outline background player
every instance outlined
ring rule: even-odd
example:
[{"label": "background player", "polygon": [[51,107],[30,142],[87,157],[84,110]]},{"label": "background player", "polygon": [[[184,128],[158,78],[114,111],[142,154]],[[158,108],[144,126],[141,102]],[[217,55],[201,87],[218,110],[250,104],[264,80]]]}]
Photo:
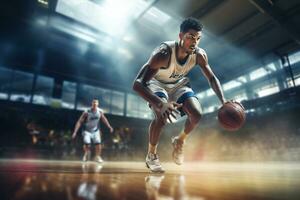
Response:
[{"label": "background player", "polygon": [[99,103],[97,99],[92,100],[92,104],[91,108],[86,111],[83,112],[76,124],[75,127],[74,131],[72,135],[72,137],[74,140],[80,127],[83,125],[83,133],[82,131],[84,145],[83,146],[84,155],[83,157],[83,161],[87,161],[89,159],[91,151],[90,152],[91,147],[91,143],[92,141],[95,145],[96,153],[95,160],[100,163],[104,161],[101,157],[101,145],[102,139],[101,141],[100,126],[100,119],[109,129],[111,134],[113,132],[113,128],[112,127],[105,116],[102,110],[98,107]]}]

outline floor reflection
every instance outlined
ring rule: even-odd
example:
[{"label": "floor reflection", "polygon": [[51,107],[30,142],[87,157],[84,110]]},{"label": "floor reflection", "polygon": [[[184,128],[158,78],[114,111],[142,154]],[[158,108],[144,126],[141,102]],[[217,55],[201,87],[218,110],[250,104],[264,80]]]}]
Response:
[{"label": "floor reflection", "polygon": [[198,195],[198,196],[189,195],[186,190],[185,180],[185,176],[183,175],[178,175],[168,176],[169,180],[170,183],[165,183],[169,186],[167,186],[168,190],[161,189],[161,185],[164,179],[165,179],[165,175],[158,175],[154,174],[156,175],[149,175],[145,177],[145,183],[146,193],[149,200],[169,199],[178,200],[185,200],[190,199],[197,200],[201,200],[206,199]]},{"label": "floor reflection", "polygon": [[10,199],[16,200],[23,199],[42,199],[57,200],[62,199],[71,200],[82,199],[89,200],[104,199],[123,200],[131,199],[143,200],[147,199],[152,200],[162,199],[183,200],[190,199],[194,200],[227,199],[237,200],[258,199],[297,199],[300,195],[300,167],[295,165],[287,165],[283,168],[263,165],[260,169],[259,166],[253,167],[236,167],[233,171],[233,166],[229,166],[225,171],[223,168],[218,169],[211,165],[201,171],[174,171],[164,174],[151,174],[146,171],[140,171],[136,169],[135,163],[130,163],[126,166],[133,166],[127,171],[119,168],[127,163],[117,163],[113,166],[108,163],[102,165],[94,162],[80,163],[69,163],[59,162],[55,163],[45,162],[33,162],[29,163],[11,162],[0,162],[0,170],[1,200]]}]

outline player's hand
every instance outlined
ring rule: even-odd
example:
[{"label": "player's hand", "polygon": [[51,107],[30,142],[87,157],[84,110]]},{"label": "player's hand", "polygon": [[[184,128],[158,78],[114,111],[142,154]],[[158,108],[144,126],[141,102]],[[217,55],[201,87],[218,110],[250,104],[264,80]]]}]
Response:
[{"label": "player's hand", "polygon": [[110,134],[111,133],[113,133],[114,129],[111,127],[109,127]]},{"label": "player's hand", "polygon": [[175,113],[180,114],[180,113],[177,109],[183,106],[181,105],[183,104],[179,104],[175,102],[163,102],[160,107],[160,111],[159,112],[162,118],[165,120],[169,119],[170,122],[173,123],[171,119],[171,117],[172,115],[175,119],[176,117]]}]

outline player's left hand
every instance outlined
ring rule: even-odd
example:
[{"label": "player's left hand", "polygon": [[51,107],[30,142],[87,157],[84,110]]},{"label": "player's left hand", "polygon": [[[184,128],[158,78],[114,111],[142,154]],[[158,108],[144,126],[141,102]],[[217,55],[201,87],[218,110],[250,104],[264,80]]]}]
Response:
[{"label": "player's left hand", "polygon": [[109,127],[110,133],[113,133],[114,129],[111,127]]},{"label": "player's left hand", "polygon": [[182,107],[182,104],[179,104],[175,102],[165,102],[165,104],[164,102],[160,111],[162,117],[166,122],[167,120],[168,119],[170,123],[174,123],[173,122],[171,118],[171,115],[175,120],[176,118],[176,114],[180,114],[180,111],[179,113],[178,108]]}]

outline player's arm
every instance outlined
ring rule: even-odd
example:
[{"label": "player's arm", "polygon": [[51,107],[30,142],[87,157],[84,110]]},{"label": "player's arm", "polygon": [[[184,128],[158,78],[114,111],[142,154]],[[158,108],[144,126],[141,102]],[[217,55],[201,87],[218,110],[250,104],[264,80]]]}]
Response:
[{"label": "player's arm", "polygon": [[144,65],[139,72],[137,76],[134,81],[133,88],[139,95],[147,101],[155,108],[159,107],[162,105],[163,101],[151,91],[148,87],[148,82],[154,77],[161,67],[167,66],[168,63],[170,58],[170,52],[168,48],[165,44],[162,44],[159,48],[155,49],[148,61]]},{"label": "player's arm", "polygon": [[215,93],[218,97],[222,104],[224,104],[226,100],[225,100],[222,88],[218,79],[213,72],[208,63],[208,60],[207,55],[205,51],[201,49],[197,54],[197,64],[199,64],[203,73],[207,79],[211,87],[214,91]]},{"label": "player's arm", "polygon": [[78,120],[75,126],[74,131],[72,135],[73,140],[76,136],[79,129],[86,119],[87,117],[87,112],[83,112],[79,119]]},{"label": "player's arm", "polygon": [[157,96],[148,88],[149,82],[157,73],[159,69],[168,65],[170,59],[171,53],[168,47],[164,44],[163,43],[160,47],[155,50],[154,51],[146,64],[142,67],[134,81],[133,88],[140,96],[150,103],[150,104],[158,114],[159,112],[161,116],[165,119],[169,118],[170,122],[171,121],[170,116],[171,114],[174,118],[176,116],[171,112],[179,112],[175,109],[180,107],[183,105],[178,104],[175,102],[165,102],[160,98]]},{"label": "player's arm", "polygon": [[101,121],[109,128],[111,133],[113,132],[113,129],[109,122],[103,112],[101,116]]}]

